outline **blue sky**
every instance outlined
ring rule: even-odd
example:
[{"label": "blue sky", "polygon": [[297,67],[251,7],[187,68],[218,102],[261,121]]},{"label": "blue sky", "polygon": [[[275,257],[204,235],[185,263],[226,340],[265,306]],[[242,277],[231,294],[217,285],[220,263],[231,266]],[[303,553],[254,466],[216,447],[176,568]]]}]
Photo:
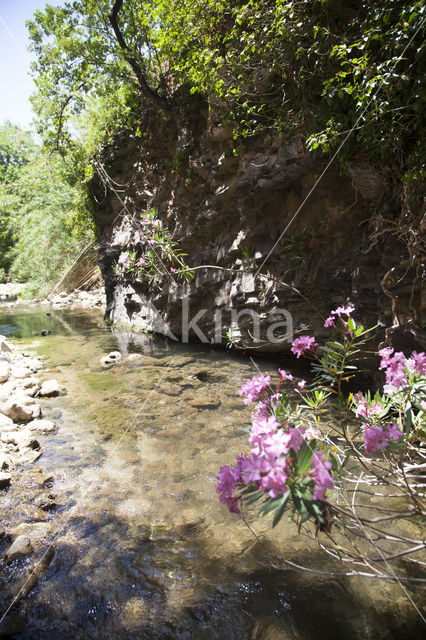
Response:
[{"label": "blue sky", "polygon": [[[28,42],[27,30],[25,26],[26,20],[30,18],[37,9],[44,9],[47,0],[0,0],[0,85],[1,89],[0,98],[0,124],[5,120],[9,120],[23,127],[28,128],[33,117],[29,97],[34,90],[34,84],[29,75],[31,58],[27,50]],[[49,4],[56,6],[64,4],[64,0],[49,0]]]}]

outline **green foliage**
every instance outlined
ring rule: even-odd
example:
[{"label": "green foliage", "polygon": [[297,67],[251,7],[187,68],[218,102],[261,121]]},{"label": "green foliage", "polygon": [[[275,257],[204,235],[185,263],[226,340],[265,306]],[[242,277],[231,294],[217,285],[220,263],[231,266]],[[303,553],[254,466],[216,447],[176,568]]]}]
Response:
[{"label": "green foliage", "polygon": [[65,161],[57,157],[43,154],[27,133],[7,123],[0,131],[0,146],[2,163],[0,167],[0,217],[2,232],[0,239],[0,267],[8,271],[11,278],[29,283],[28,294],[43,295],[47,292],[76,254],[92,235],[87,216],[84,226],[78,207],[80,193],[75,183],[75,178]]},{"label": "green foliage", "polygon": [[38,56],[34,69],[38,91],[33,101],[39,115],[39,131],[53,147],[76,144],[66,123],[86,110],[86,139],[100,144],[121,128],[130,126],[137,135],[141,114],[147,111],[153,93],[158,99],[156,103],[180,110],[179,89],[188,86],[192,92],[213,96],[221,107],[221,117],[228,118],[238,139],[267,132],[290,139],[298,133],[309,137],[308,144],[312,150],[333,151],[345,138],[346,131],[353,130],[339,157],[365,154],[378,166],[415,179],[419,177],[420,146],[424,133],[422,66],[424,62],[424,7],[422,2],[395,0],[364,1],[314,0],[307,2],[280,0],[153,0],[124,0],[117,14],[117,21],[125,43],[125,49],[119,42],[109,19],[114,4],[113,0],[75,0],[61,8],[47,7],[28,23],[33,49]]},{"label": "green foliage", "polygon": [[165,274],[174,274],[182,277],[188,282],[194,277],[194,273],[185,263],[186,254],[179,249],[178,243],[172,240],[169,230],[163,226],[156,210],[152,209],[143,213],[137,219],[133,218],[133,223],[139,229],[138,246],[134,249],[129,248],[121,254],[119,259],[114,265],[115,274],[120,277],[130,274],[133,278],[146,279],[151,286],[156,280],[160,281]]}]

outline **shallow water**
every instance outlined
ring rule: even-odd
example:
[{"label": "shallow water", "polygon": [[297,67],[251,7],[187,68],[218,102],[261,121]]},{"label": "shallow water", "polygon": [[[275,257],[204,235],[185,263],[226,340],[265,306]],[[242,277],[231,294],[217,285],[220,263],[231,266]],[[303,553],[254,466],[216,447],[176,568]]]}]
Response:
[{"label": "shallow water", "polygon": [[[278,561],[282,556],[313,568],[329,568],[313,544],[299,536],[292,525],[284,523],[272,532],[269,519],[259,520],[254,513],[247,516],[257,538],[239,518],[228,513],[215,494],[215,477],[221,464],[231,464],[245,446],[244,428],[250,416],[236,393],[242,382],[258,370],[275,373],[276,365],[265,360],[256,362],[201,346],[181,345],[106,328],[97,314],[73,311],[47,312],[30,310],[0,311],[0,334],[6,334],[27,350],[34,350],[48,358],[41,377],[57,379],[67,389],[67,395],[44,402],[43,415],[56,421],[57,433],[39,438],[44,453],[36,464],[44,474],[53,475],[57,510],[48,514],[56,555],[22,605],[27,621],[26,628],[14,637],[25,639],[100,638],[135,638],[193,640],[257,640],[420,638],[422,630],[418,617],[403,591],[394,586],[358,580],[341,581],[288,570]],[[1,498],[5,526],[37,520],[37,514],[21,504],[12,489]],[[123,362],[107,370],[100,368],[100,357],[115,349],[123,354]],[[29,560],[20,560],[13,569],[23,571]],[[143,354],[140,360],[127,359],[133,353]],[[44,328],[52,332],[46,337],[37,336]]]}]

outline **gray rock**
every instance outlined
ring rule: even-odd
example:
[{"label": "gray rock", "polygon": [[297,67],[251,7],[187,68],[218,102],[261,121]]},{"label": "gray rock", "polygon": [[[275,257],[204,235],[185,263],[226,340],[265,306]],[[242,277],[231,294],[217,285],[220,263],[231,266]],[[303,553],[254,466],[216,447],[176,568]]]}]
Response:
[{"label": "gray rock", "polygon": [[24,535],[21,535],[15,540],[5,553],[4,555],[7,562],[11,562],[16,559],[26,556],[32,553],[33,549],[30,538]]}]

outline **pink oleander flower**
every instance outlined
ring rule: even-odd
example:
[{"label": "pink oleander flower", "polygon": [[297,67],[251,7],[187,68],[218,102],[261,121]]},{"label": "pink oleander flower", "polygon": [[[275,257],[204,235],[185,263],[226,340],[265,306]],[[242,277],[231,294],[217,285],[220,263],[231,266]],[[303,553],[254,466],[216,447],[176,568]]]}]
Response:
[{"label": "pink oleander flower", "polygon": [[146,264],[146,262],[145,258],[141,257],[136,263],[136,266],[141,266],[145,264]]},{"label": "pink oleander flower", "polygon": [[341,317],[342,313],[344,315],[350,316],[355,310],[355,307],[351,306],[346,306],[348,307],[339,307],[335,310],[330,312],[332,316],[333,315]]},{"label": "pink oleander flower", "polygon": [[308,352],[313,352],[318,345],[315,340],[315,338],[307,335],[295,339],[292,344],[291,350],[296,356],[298,358]]},{"label": "pink oleander flower", "polygon": [[313,495],[314,500],[324,501],[326,489],[334,489],[334,482],[332,477],[329,473],[332,467],[332,464],[324,458],[322,452],[314,452],[311,464],[313,472],[313,479],[316,484]]},{"label": "pink oleander flower", "polygon": [[397,423],[389,423],[387,424],[386,425],[386,434],[389,440],[391,439],[395,441],[399,441],[404,434]]},{"label": "pink oleander flower", "polygon": [[354,396],[355,408],[355,415],[362,418],[370,419],[374,415],[380,415],[383,409],[383,406],[381,402],[373,402],[369,405],[367,399],[360,391]]},{"label": "pink oleander flower", "polygon": [[381,362],[379,368],[379,369],[383,369],[389,366],[390,362],[390,358],[394,351],[394,349],[389,347],[388,348],[384,348],[378,351],[378,354],[381,358]]},{"label": "pink oleander flower", "polygon": [[405,371],[406,361],[403,352],[396,352],[393,356],[388,358],[388,362],[385,374],[386,374],[386,383],[385,390],[387,393],[392,392],[392,388],[397,390],[408,385],[407,375]]},{"label": "pink oleander flower", "polygon": [[237,513],[241,513],[237,505],[237,499],[232,494],[237,487],[238,483],[242,481],[242,466],[245,459],[242,455],[237,458],[237,463],[234,467],[224,466],[221,467],[219,473],[216,477],[218,481],[216,485],[216,493],[218,493],[220,501],[227,506],[230,512]]},{"label": "pink oleander flower", "polygon": [[380,426],[372,426],[364,425],[364,430],[365,450],[368,455],[381,448],[388,446],[391,440],[398,441],[402,438],[404,434],[397,423],[387,423],[384,428]]},{"label": "pink oleander flower", "polygon": [[292,439],[291,440],[291,448],[297,453],[304,440],[308,439],[306,431],[301,427],[291,427],[288,431],[291,435]]},{"label": "pink oleander flower", "polygon": [[267,491],[271,498],[276,498],[281,494],[287,493],[288,489],[286,484],[288,476],[285,470],[286,466],[286,462],[285,458],[280,458],[283,464],[280,466],[275,462],[273,466],[270,467],[266,474],[262,476],[259,486],[259,490],[263,491]]},{"label": "pink oleander flower", "polygon": [[283,430],[279,430],[274,433],[269,433],[263,438],[261,443],[263,451],[267,460],[272,464],[274,460],[284,455],[285,456],[290,450],[292,439],[292,434],[284,432]]},{"label": "pink oleander flower", "polygon": [[306,382],[306,380],[300,380],[302,381],[298,382],[298,387],[300,391],[301,391],[305,390]]},{"label": "pink oleander flower", "polygon": [[388,445],[388,441],[384,429],[379,425],[375,426],[371,426],[367,424],[364,424],[364,445],[366,454],[370,455],[379,449]]},{"label": "pink oleander flower", "polygon": [[178,271],[178,269],[174,267],[171,267],[170,270],[171,273],[177,273]]},{"label": "pink oleander flower", "polygon": [[261,478],[267,471],[266,462],[262,456],[258,454],[252,452],[249,457],[244,459],[242,462],[242,481],[246,484],[253,482],[257,483],[260,482]]},{"label": "pink oleander flower", "polygon": [[326,327],[335,326],[335,322],[333,316],[330,315],[325,321],[324,323],[324,327]]},{"label": "pink oleander flower", "polygon": [[129,265],[130,261],[128,254],[121,254],[119,258],[118,263],[122,265],[122,266],[126,268]]},{"label": "pink oleander flower", "polygon": [[285,371],[279,368],[278,371],[280,375],[280,383],[284,382],[286,380],[293,381],[293,376]]},{"label": "pink oleander flower", "polygon": [[415,364],[415,371],[420,375],[426,375],[426,356],[425,352],[422,352],[418,353],[415,351],[413,351],[411,357]]},{"label": "pink oleander flower", "polygon": [[265,389],[269,386],[271,377],[269,375],[265,376],[261,374],[262,375],[257,376],[247,380],[241,387],[238,393],[241,396],[246,396],[244,400],[244,404],[248,404],[253,401],[257,399],[264,389]]},{"label": "pink oleander flower", "polygon": [[275,415],[270,415],[269,417],[259,416],[255,415],[252,420],[252,425],[250,431],[249,442],[251,446],[257,446],[260,451],[262,447],[262,442],[265,435],[274,433],[279,428],[280,424],[277,420]]}]

